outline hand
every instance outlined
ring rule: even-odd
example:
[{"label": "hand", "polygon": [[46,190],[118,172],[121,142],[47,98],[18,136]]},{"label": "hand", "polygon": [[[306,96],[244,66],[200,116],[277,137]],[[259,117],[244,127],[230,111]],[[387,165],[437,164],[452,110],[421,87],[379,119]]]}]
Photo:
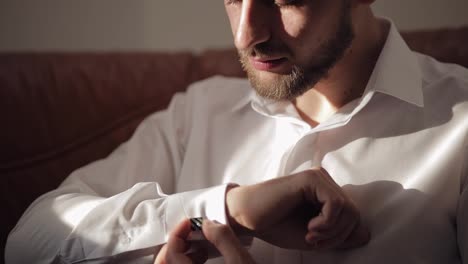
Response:
[{"label": "hand", "polygon": [[338,248],[351,248],[361,246],[367,243],[370,239],[369,230],[361,223],[359,211],[350,199],[323,168],[318,168],[252,185],[229,188],[226,197],[226,205],[230,225],[238,232],[248,232],[259,238],[272,244],[283,248],[307,250],[320,250]]},{"label": "hand", "polygon": [[[190,247],[190,242],[187,240],[191,231],[191,225],[188,219],[180,223],[171,233],[168,242],[160,251],[155,261],[155,264],[170,264],[174,263],[181,264],[192,264],[205,263],[208,258],[208,255],[204,249],[198,249],[197,251],[186,253]],[[232,230],[227,226],[204,219],[202,229],[205,237],[220,253],[224,258],[226,264],[255,264],[255,262],[237,238]]]}]

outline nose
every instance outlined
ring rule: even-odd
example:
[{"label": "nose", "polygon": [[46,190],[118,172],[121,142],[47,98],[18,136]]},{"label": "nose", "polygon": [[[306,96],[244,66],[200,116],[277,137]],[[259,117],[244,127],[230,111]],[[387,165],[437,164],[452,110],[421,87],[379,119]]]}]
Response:
[{"label": "nose", "polygon": [[271,32],[270,33],[269,20],[268,22],[269,12],[268,8],[262,1],[252,0],[244,0],[242,3],[241,12],[238,27],[235,33],[235,44],[237,48],[241,50],[249,48],[254,46],[258,44],[269,40]]}]

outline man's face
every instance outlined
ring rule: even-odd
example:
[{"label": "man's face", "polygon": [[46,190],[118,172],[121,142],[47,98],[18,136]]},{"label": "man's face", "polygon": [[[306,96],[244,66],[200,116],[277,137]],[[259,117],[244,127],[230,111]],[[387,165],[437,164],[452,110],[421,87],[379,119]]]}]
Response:
[{"label": "man's face", "polygon": [[246,71],[252,85],[260,96],[277,100],[292,100],[312,88],[317,82],[326,77],[329,70],[343,55],[351,43],[354,36],[351,23],[351,13],[350,0],[225,0],[225,5],[242,65]]}]

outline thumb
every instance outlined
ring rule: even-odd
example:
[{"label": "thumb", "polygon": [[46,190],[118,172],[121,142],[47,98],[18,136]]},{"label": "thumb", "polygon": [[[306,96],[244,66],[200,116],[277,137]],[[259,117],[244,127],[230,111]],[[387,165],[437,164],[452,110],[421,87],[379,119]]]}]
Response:
[{"label": "thumb", "polygon": [[232,230],[229,226],[225,225],[205,219],[203,222],[203,232],[207,240],[215,246],[224,258],[226,264],[255,264],[251,256],[243,246]]},{"label": "thumb", "polygon": [[367,226],[366,226],[361,222],[359,222],[355,229],[354,229],[348,237],[339,247],[341,249],[347,249],[359,247],[366,245],[370,241],[371,237],[370,231],[369,230]]}]

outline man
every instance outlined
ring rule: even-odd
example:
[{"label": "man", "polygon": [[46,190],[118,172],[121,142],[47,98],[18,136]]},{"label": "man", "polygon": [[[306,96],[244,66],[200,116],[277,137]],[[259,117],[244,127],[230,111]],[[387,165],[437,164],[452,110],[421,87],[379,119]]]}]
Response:
[{"label": "man", "polygon": [[[230,226],[238,237],[247,237],[248,255],[229,232],[213,240],[208,230],[206,236],[232,264],[232,251],[247,262],[266,263],[468,263],[468,192],[466,187],[468,147],[468,73],[462,67],[440,63],[426,56],[411,52],[391,23],[374,17],[369,6],[373,0],[226,0],[225,4],[241,60],[250,81],[218,77],[195,84],[186,93],[175,96],[168,110],[151,116],[140,125],[132,139],[107,158],[76,171],[56,190],[41,197],[31,205],[9,237],[6,250],[7,263],[93,263],[112,262],[147,263],[180,260],[188,263],[205,259],[192,257],[205,249],[194,241],[190,252],[185,252],[188,243],[187,218],[205,217]],[[223,263],[223,258],[215,258],[206,263]]]}]

